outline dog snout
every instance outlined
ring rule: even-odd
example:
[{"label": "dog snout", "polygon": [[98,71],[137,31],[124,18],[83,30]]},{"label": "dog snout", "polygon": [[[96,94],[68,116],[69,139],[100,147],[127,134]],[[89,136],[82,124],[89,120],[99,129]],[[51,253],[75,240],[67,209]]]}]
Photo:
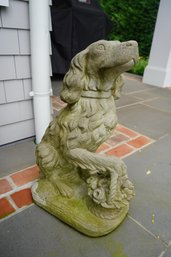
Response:
[{"label": "dog snout", "polygon": [[132,40],[131,41],[127,41],[126,44],[127,47],[136,46],[138,46],[137,42]]},{"label": "dog snout", "polygon": [[127,47],[132,46],[132,42],[127,42],[126,45]]}]

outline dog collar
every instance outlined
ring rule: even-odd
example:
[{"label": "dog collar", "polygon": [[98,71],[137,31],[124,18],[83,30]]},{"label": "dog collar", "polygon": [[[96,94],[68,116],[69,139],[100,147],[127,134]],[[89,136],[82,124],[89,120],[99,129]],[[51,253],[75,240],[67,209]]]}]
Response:
[{"label": "dog collar", "polygon": [[111,95],[111,91],[91,91],[93,90],[86,91],[84,90],[81,95],[82,97],[87,98],[91,98],[104,99],[109,98]]}]

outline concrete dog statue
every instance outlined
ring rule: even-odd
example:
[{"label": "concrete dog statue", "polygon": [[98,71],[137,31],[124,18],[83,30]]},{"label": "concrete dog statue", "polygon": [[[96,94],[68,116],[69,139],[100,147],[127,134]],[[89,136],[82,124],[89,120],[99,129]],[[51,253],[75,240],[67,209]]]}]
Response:
[{"label": "concrete dog statue", "polygon": [[[138,44],[134,41],[129,41],[125,42],[100,40],[92,44],[78,54],[72,59],[70,68],[64,78],[61,94],[61,99],[68,104],[60,113],[49,125],[41,142],[36,148],[37,163],[40,168],[41,178],[37,184],[32,188],[33,197],[38,204],[53,214],[85,234],[93,236],[98,236],[107,233],[115,228],[124,218],[129,208],[129,202],[134,194],[132,183],[129,181],[125,164],[119,159],[115,157],[97,154],[96,150],[111,134],[117,123],[117,118],[115,104],[115,99],[119,98],[122,87],[124,83],[123,72],[128,70],[134,65],[138,58]],[[70,213],[63,215],[58,213],[60,199],[70,205],[71,201],[83,201],[88,215],[93,215],[94,219],[99,219],[105,223],[106,228],[92,228],[88,230],[82,219],[76,226],[74,221],[65,216]],[[109,220],[116,220],[112,225],[106,224]],[[58,197],[57,204],[53,197]]]}]

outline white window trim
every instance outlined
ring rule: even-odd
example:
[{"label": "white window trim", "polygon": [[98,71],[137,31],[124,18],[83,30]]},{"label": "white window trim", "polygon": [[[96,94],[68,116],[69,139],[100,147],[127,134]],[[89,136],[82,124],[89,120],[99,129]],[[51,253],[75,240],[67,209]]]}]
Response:
[{"label": "white window trim", "polygon": [[9,0],[0,0],[0,6],[3,6],[8,7],[9,5]]}]

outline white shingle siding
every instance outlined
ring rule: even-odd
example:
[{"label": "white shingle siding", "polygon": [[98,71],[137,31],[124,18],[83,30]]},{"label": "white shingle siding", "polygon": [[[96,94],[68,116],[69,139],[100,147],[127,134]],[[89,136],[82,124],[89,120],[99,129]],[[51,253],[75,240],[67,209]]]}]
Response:
[{"label": "white shingle siding", "polygon": [[0,29],[2,27],[1,14],[1,7],[0,10]]},{"label": "white shingle siding", "polygon": [[31,76],[30,58],[29,56],[15,56],[15,60],[16,74],[17,79],[26,78],[30,78]]},{"label": "white shingle siding", "polygon": [[0,104],[2,104],[6,103],[6,99],[4,86],[3,82],[0,82]]},{"label": "white shingle siding", "polygon": [[52,25],[51,14],[50,7],[49,9],[49,30],[52,31]]},{"label": "white shingle siding", "polygon": [[33,119],[33,114],[32,101],[30,100],[26,100],[28,101],[23,101],[11,103],[5,104],[0,105],[0,118],[1,116],[0,122],[0,126],[2,126],[13,123],[22,121],[24,120]]},{"label": "white shingle siding", "polygon": [[4,80],[15,79],[16,79],[16,75],[15,64],[14,57],[12,56],[0,56],[0,81]]},{"label": "white shingle siding", "polygon": [[[1,126],[0,129],[0,141],[2,145],[5,144],[18,140],[22,139],[23,138],[27,138],[35,135],[34,126],[34,120],[32,119],[33,120],[28,120],[17,123],[9,124],[11,125]],[[6,136],[7,134],[8,136],[8,137]]]},{"label": "white shingle siding", "polygon": [[0,6],[3,6],[8,7],[9,5],[9,0],[0,0]]},{"label": "white shingle siding", "polygon": [[2,13],[1,11],[2,24],[3,28],[10,28],[25,29],[29,29],[29,9],[28,2],[11,0],[8,8],[3,8]]},{"label": "white shingle siding", "polygon": [[30,83],[32,83],[31,79],[25,79],[24,81],[23,79],[24,93],[24,98],[27,100],[32,98],[29,94],[32,90],[32,84]]},{"label": "white shingle siding", "polygon": [[49,34],[49,55],[52,55],[52,48],[51,41],[50,32]]},{"label": "white shingle siding", "polygon": [[6,94],[6,99],[7,103],[19,101],[21,101],[25,99],[24,94],[23,81],[21,80],[12,80],[8,81],[4,81],[4,85]]},{"label": "white shingle siding", "polygon": [[30,55],[31,51],[30,50],[30,34],[28,30],[18,30],[18,35],[19,47],[19,51],[21,55]]},{"label": "white shingle siding", "polygon": [[0,31],[0,55],[16,55],[20,54],[19,47],[18,38],[18,34],[16,29],[5,29],[1,28]]},{"label": "white shingle siding", "polygon": [[[34,129],[34,123],[32,101],[32,97],[30,97],[29,93],[32,89],[31,71],[30,62],[30,42],[29,19],[29,0],[9,0],[9,7],[4,7],[0,8],[0,145],[25,138],[33,136],[35,132]],[[50,36],[49,38],[49,54],[52,54]],[[52,28],[50,16],[50,10],[49,12],[49,30],[53,29]],[[51,61],[49,67],[51,75]],[[52,4],[50,0],[48,4]]]}]

